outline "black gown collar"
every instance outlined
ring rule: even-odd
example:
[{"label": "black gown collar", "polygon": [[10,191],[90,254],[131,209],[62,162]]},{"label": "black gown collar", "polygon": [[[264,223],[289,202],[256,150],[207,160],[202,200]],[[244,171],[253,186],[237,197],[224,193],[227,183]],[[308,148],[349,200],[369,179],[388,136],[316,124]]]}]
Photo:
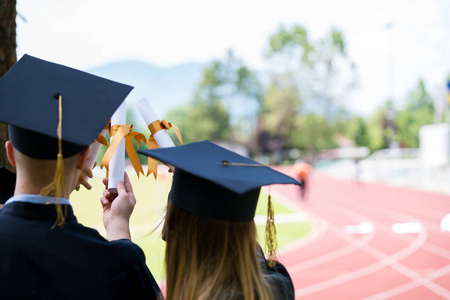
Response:
[{"label": "black gown collar", "polygon": [[[37,204],[25,202],[13,202],[4,206],[0,211],[0,215],[8,215],[20,217],[29,219],[50,220],[56,220],[56,210],[55,205],[51,204]],[[76,222],[77,221],[72,208],[70,205],[62,205],[63,212],[67,211],[66,222],[72,221]]]}]

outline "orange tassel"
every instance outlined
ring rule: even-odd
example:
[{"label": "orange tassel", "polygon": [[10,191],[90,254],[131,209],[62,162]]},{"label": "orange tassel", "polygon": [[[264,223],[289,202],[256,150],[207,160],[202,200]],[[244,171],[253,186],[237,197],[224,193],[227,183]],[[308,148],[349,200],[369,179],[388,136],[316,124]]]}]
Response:
[{"label": "orange tassel", "polygon": [[41,190],[40,195],[47,196],[52,196],[56,198],[55,208],[56,206],[57,217],[52,229],[57,226],[62,228],[65,224],[67,213],[67,206],[63,212],[62,208],[61,199],[64,194],[65,185],[64,176],[64,161],[62,153],[62,97],[63,96],[59,95],[59,119],[57,131],[58,141],[58,149],[57,162],[55,174],[53,181],[48,185]]},{"label": "orange tassel", "polygon": [[268,200],[268,205],[267,218],[265,232],[265,241],[268,254],[269,262],[269,266],[274,268],[275,264],[277,245],[276,230],[274,218],[274,210],[273,205],[271,200],[271,196],[269,193]]}]

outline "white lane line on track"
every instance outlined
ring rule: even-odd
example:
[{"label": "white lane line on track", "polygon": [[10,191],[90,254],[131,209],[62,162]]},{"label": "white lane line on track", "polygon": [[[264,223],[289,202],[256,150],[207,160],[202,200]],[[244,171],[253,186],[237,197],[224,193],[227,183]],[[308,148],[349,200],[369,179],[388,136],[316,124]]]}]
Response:
[{"label": "white lane line on track", "polygon": [[289,273],[295,273],[312,268],[316,266],[331,262],[337,259],[350,254],[367,245],[372,239],[374,235],[366,235],[354,242],[350,245],[342,247],[336,250],[320,256],[302,262],[289,267]]},{"label": "white lane line on track", "polygon": [[[410,285],[410,289],[419,286],[423,286],[446,299],[450,299],[450,292],[444,288],[433,282],[429,276],[423,276],[416,271],[412,270],[400,263],[399,263],[397,258],[390,256],[386,256],[386,255],[371,247],[367,249],[363,249],[369,254],[375,256],[379,256],[379,259],[398,272],[405,275],[410,278],[415,285]],[[373,298],[369,297],[368,300]]]},{"label": "white lane line on track", "polygon": [[[432,243],[428,242],[423,245],[421,249],[433,254],[437,255],[450,260],[450,250],[445,249]],[[395,215],[395,219],[411,220],[411,216],[398,211],[394,211],[394,209],[390,208],[389,211],[383,206],[371,204],[371,210],[380,212],[385,215]],[[396,235],[396,239],[409,243],[411,241],[408,237],[401,235]],[[429,232],[428,227],[430,226],[423,223],[422,222],[422,226]],[[359,205],[356,203],[353,205],[361,207],[366,208],[368,207],[365,205]],[[420,222],[415,219],[415,221]],[[442,212],[440,215],[442,216]],[[380,227],[377,228],[380,229]]]},{"label": "white lane line on track", "polygon": [[450,232],[450,213],[446,215],[441,219],[440,225],[440,228],[441,232]]},{"label": "white lane line on track", "polygon": [[423,230],[423,226],[421,223],[417,222],[406,222],[404,223],[396,223],[392,224],[391,228],[394,233],[399,234],[403,234],[418,233],[422,231]]},{"label": "white lane line on track", "polygon": [[[352,237],[352,242],[348,245],[323,255],[307,260],[289,267],[289,273],[295,273],[332,261],[356,251],[369,243],[373,238],[375,233],[374,231],[369,234],[363,236],[359,238],[355,241]],[[322,220],[322,224],[327,224],[327,228],[329,227],[329,223],[328,223],[322,218],[310,213],[310,216],[314,219]]]},{"label": "white lane line on track", "polygon": [[[356,239],[343,233],[341,229],[337,226],[329,223],[329,226],[333,232],[336,235],[350,244],[321,256],[303,262],[295,265],[289,268],[289,272],[295,273],[322,264],[332,261],[349,254],[359,249],[363,249],[363,247],[367,247],[368,243],[372,240],[375,234],[375,230],[365,235],[358,239]],[[296,298],[306,295],[321,291],[323,290],[362,276],[366,268],[363,268],[356,271],[347,273],[329,280],[324,281],[299,289],[295,290]],[[341,208],[341,214],[346,216],[358,222],[366,222],[372,225],[373,221],[355,212],[351,212],[345,211],[343,214]],[[338,212],[338,207],[337,210],[333,209],[334,213]],[[369,270],[369,274],[373,272]],[[356,275],[350,275],[354,273]]]},{"label": "white lane line on track", "polygon": [[[408,256],[417,250],[426,239],[427,235],[425,231],[418,235],[420,236],[413,243],[402,250],[391,256],[387,256],[372,247],[367,245],[363,248],[360,249],[380,260],[375,263],[351,272],[308,286],[304,288],[298,289],[295,292],[296,297],[300,297],[306,295],[318,292],[362,277],[367,276],[388,266],[392,266],[393,264],[397,264],[397,260],[401,259]],[[348,235],[342,234],[337,226],[333,225],[335,233],[345,240],[348,240]],[[412,277],[412,274],[404,271],[408,277]],[[350,241],[348,242],[352,243],[354,242]]]},{"label": "white lane line on track", "polygon": [[[381,300],[396,296],[409,291],[422,285],[426,286],[428,288],[431,281],[435,279],[443,276],[450,273],[450,265],[445,267],[431,273],[426,276],[427,282],[423,282],[417,281],[409,282],[405,284],[383,292],[364,299],[362,300]],[[450,292],[440,286],[434,287],[439,289],[440,295],[448,295],[443,297],[446,299],[450,299]]]},{"label": "white lane line on track", "polygon": [[355,225],[348,225],[344,227],[344,232],[348,234],[366,234],[371,233],[374,229],[374,227],[372,223],[366,222],[362,222],[362,223]]},{"label": "white lane line on track", "polygon": [[[408,256],[425,244],[428,233],[425,227],[424,230],[420,232],[418,238],[412,243],[415,244],[418,242],[415,250],[411,251],[404,251],[408,250],[409,246],[393,255],[388,256],[374,248],[370,246],[362,249],[365,252],[380,260],[382,262],[387,262],[392,268],[413,280],[415,282],[427,288],[437,294],[442,296],[447,299],[450,299],[450,292],[437,284],[422,276],[416,272],[397,262]],[[383,215],[391,215],[391,217],[398,219],[411,219],[417,223],[420,223],[411,216],[405,214],[391,209],[387,209],[384,207],[378,207],[376,211],[382,212]],[[335,204],[337,209],[344,211],[348,214],[354,214],[354,212]],[[342,238],[347,238],[344,234]]]},{"label": "white lane line on track", "polygon": [[310,220],[312,228],[310,233],[307,237],[303,238],[298,241],[293,243],[282,249],[278,255],[278,260],[283,263],[283,253],[285,252],[287,253],[292,250],[299,251],[300,248],[305,246],[310,245],[316,241],[320,240],[326,232],[328,228],[327,224],[324,220],[310,217]]},{"label": "white lane line on track", "polygon": [[[406,284],[411,287],[408,288],[409,291],[413,286],[418,285],[418,286],[423,285],[434,292],[441,295],[445,295],[449,292],[443,288],[435,283],[423,284],[428,281],[419,275],[412,284]],[[289,271],[294,273],[303,269],[307,269],[312,266],[321,264],[322,263],[328,261],[328,259],[324,259],[320,262],[320,256],[319,258],[312,259],[316,261],[309,260],[299,264],[294,265],[294,271],[290,266]],[[446,258],[450,255],[450,251],[431,244],[426,244],[425,247],[428,251]],[[402,268],[409,271],[413,271],[395,261],[395,264],[402,266],[396,269]],[[392,208],[388,210],[391,214],[394,213]],[[294,206],[299,207],[291,202],[287,202]],[[398,212],[397,215],[402,214],[400,215],[407,216]],[[315,219],[321,219],[320,217],[316,216]],[[296,290],[296,297],[298,296]],[[386,211],[385,207],[383,210]],[[328,255],[327,253],[324,257]],[[407,277],[409,277],[413,274],[409,274],[411,275]]]},{"label": "white lane line on track", "polygon": [[[425,250],[431,253],[442,257],[446,259],[450,259],[450,250],[441,247],[431,243],[427,242],[422,246],[422,250]],[[411,216],[404,214],[405,213],[394,212],[393,209],[389,209],[389,211],[383,206],[372,204],[371,203],[370,208],[373,211],[377,211],[384,215],[389,214],[394,214],[396,219],[409,220],[411,219]],[[396,235],[396,239],[405,242],[409,243],[411,241],[408,237],[401,235]],[[355,207],[368,208],[366,205],[355,203],[352,205]],[[424,227],[429,233],[428,227],[427,223],[422,223]],[[381,227],[376,227],[379,229]],[[442,212],[440,215],[442,216]]]},{"label": "white lane line on track", "polygon": [[437,246],[433,244],[427,243],[421,248],[433,254],[440,256],[449,260],[450,260],[450,251],[441,247]]},{"label": "white lane line on track", "polygon": [[[310,222],[312,227],[311,232],[307,237],[303,238],[296,242],[286,247],[281,250],[283,252],[288,252],[292,249],[298,249],[321,239],[326,232],[328,226],[326,221],[318,217],[314,217],[309,213],[307,213],[303,206],[288,199],[275,190],[272,190],[271,192],[273,196],[277,198],[284,205],[291,209],[296,211],[299,213],[306,213]],[[283,263],[282,255],[283,254],[278,254],[278,260]]]},{"label": "white lane line on track", "polygon": [[[420,281],[422,278],[419,274],[398,263],[397,261],[410,255],[416,251],[425,243],[427,235],[427,231],[425,230],[419,233],[418,237],[412,244],[390,256],[387,256],[369,245],[361,250],[371,255],[379,260],[378,262],[365,267],[319,283],[303,288],[296,290],[296,297],[305,295],[317,292],[370,274],[388,266],[392,267],[401,273],[416,281]],[[361,215],[353,211],[346,209],[341,206],[334,204],[334,208],[329,208],[336,212],[340,210],[340,214],[350,216],[357,216],[361,217]],[[333,228],[337,235],[350,243],[354,243],[348,236],[340,232],[337,226],[333,224]],[[431,282],[427,287],[437,294],[441,294],[443,288]],[[396,216],[397,219],[401,218],[406,219],[411,217],[398,212],[391,211],[387,211],[384,209],[385,213],[389,213]]]}]

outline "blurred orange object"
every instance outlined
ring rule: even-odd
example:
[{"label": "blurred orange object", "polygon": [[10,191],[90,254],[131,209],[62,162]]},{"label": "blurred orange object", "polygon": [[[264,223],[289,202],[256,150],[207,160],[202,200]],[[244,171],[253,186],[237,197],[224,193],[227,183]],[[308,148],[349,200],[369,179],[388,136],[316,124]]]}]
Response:
[{"label": "blurred orange object", "polygon": [[301,199],[305,200],[307,195],[307,190],[306,192],[308,177],[308,175],[312,168],[312,166],[308,163],[303,161],[299,161],[294,164],[293,169],[294,169],[295,175],[297,178],[302,184],[300,188],[301,195]]},{"label": "blurred orange object", "polygon": [[313,167],[309,164],[305,162],[299,162],[294,165],[294,171],[297,177],[300,181],[302,181],[306,180],[307,176],[311,170],[312,168]]}]

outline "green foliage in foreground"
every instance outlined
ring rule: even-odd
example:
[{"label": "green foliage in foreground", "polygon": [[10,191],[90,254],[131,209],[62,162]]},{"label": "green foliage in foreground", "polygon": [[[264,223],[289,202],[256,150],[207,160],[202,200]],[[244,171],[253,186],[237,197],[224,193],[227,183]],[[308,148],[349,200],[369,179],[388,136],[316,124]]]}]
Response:
[{"label": "green foliage in foreground", "polygon": [[[142,248],[146,256],[147,264],[156,279],[164,279],[164,270],[163,263],[164,257],[165,243],[161,238],[161,227],[154,230],[160,222],[164,215],[167,201],[167,196],[171,185],[170,175],[166,174],[160,174],[157,182],[151,177],[141,177],[139,181],[137,177],[129,172],[137,202],[131,220],[131,229],[133,241]],[[83,188],[78,192],[74,192],[70,199],[76,216],[79,222],[86,226],[94,228],[98,230],[100,234],[106,237],[106,233],[102,221],[102,208],[100,202],[100,198],[104,188],[101,182],[101,177],[95,177],[89,181],[93,187],[92,191],[88,191]],[[311,230],[311,225],[308,223],[290,223],[277,225],[278,241],[279,250],[280,249],[308,235]],[[266,215],[267,211],[267,194],[262,193],[257,209],[256,214]],[[279,202],[272,198],[276,214],[296,213]],[[257,225],[259,241],[264,249],[264,225]]]}]

